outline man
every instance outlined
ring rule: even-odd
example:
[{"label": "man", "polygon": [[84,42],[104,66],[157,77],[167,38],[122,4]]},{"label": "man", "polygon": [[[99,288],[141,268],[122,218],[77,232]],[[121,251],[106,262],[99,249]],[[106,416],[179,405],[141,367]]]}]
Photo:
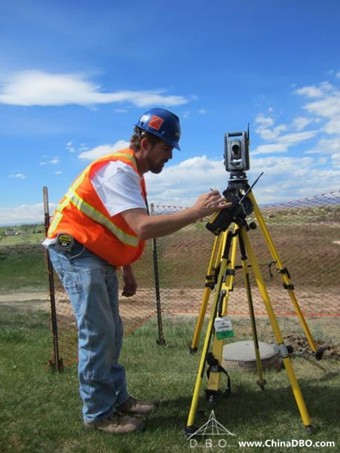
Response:
[{"label": "man", "polygon": [[115,434],[142,431],[144,423],[133,415],[149,413],[153,408],[153,403],[136,400],[127,392],[124,367],[119,363],[123,332],[122,324],[119,314],[116,270],[121,268],[124,284],[122,295],[133,296],[138,287],[130,264],[138,259],[143,251],[146,239],[168,235],[203,217],[228,206],[218,191],[214,190],[200,196],[194,205],[187,209],[168,215],[148,216],[145,185],[143,175],[149,171],[158,174],[172,157],[173,148],[179,149],[180,125],[178,117],[167,110],[154,108],[144,114],[136,124],[129,148],[104,157],[91,163],[74,182],[56,209],[44,244],[49,250],[50,259],[68,294],[76,317],[78,329],[78,372],[80,393],[83,403],[83,414],[84,424],[87,429],[95,429]]}]

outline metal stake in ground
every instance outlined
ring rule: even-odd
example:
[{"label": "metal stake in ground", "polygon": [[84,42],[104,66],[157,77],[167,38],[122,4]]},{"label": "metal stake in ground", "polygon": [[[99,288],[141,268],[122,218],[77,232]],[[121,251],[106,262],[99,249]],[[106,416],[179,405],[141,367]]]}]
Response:
[{"label": "metal stake in ground", "polygon": [[[58,335],[57,316],[56,311],[55,292],[54,277],[52,264],[49,258],[47,249],[45,252],[48,277],[49,291],[50,302],[51,316],[51,325],[53,340],[53,360],[50,361],[51,366],[58,371],[63,371],[63,363],[62,358],[59,357],[59,346]],[[45,185],[43,188],[44,214],[44,219],[45,231],[46,237],[50,222],[48,198],[48,190]]]},{"label": "metal stake in ground", "polygon": [[[158,336],[157,343],[160,345],[165,345],[165,340],[163,334],[162,312],[161,303],[160,291],[159,276],[158,262],[157,243],[157,239],[153,237],[152,244],[153,258],[154,276],[155,286],[156,306],[157,312],[158,332]],[[151,203],[151,215],[155,214],[154,213],[154,205],[155,204]]]}]

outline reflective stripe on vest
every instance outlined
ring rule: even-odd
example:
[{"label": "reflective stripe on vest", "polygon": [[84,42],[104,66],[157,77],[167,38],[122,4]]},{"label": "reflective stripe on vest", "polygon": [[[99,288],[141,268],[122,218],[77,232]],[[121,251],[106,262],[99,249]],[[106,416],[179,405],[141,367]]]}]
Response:
[{"label": "reflective stripe on vest", "polygon": [[106,228],[112,233],[122,242],[128,245],[136,247],[138,246],[138,239],[136,236],[132,236],[126,233],[120,229],[112,222],[102,214],[79,197],[75,192],[70,189],[65,196],[71,202],[83,213],[90,218],[96,222],[100,224]]},{"label": "reflective stripe on vest", "polygon": [[[103,226],[107,229],[123,243],[133,247],[137,247],[139,243],[139,238],[131,235],[125,232],[118,227],[104,215],[86,202],[76,193],[76,190],[82,182],[86,174],[85,170],[77,179],[69,189],[65,196],[65,200],[57,208],[57,212],[50,226],[50,234],[53,234],[63,216],[62,212],[69,203],[72,203],[78,210],[97,223]],[[132,162],[132,164],[135,164],[135,158],[127,153],[118,153],[113,154],[118,157],[124,157]]]}]

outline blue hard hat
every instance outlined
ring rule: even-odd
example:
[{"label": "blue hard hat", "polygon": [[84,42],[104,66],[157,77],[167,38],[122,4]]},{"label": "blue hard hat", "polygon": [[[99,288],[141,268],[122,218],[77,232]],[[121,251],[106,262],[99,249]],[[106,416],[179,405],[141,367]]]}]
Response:
[{"label": "blue hard hat", "polygon": [[181,132],[180,124],[179,119],[176,115],[169,111],[165,109],[159,108],[153,108],[143,114],[135,126],[156,136],[163,140],[170,145],[180,150],[179,143]]}]

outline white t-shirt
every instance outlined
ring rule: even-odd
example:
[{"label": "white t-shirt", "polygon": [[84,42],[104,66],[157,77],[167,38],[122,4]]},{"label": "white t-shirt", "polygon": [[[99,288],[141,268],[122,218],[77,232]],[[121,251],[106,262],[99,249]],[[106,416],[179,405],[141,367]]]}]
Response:
[{"label": "white t-shirt", "polygon": [[146,204],[141,193],[140,178],[136,172],[128,165],[120,161],[111,161],[94,173],[91,180],[93,187],[107,210],[111,217],[115,215],[130,209],[139,208],[146,209]]},{"label": "white t-shirt", "polygon": [[[136,172],[128,165],[120,161],[111,161],[94,173],[91,180],[93,187],[107,210],[111,217],[115,215],[130,209],[139,208],[146,209],[146,204],[141,192],[140,178]],[[52,239],[48,238],[42,243],[46,248],[51,244],[56,242],[56,238]]]}]

